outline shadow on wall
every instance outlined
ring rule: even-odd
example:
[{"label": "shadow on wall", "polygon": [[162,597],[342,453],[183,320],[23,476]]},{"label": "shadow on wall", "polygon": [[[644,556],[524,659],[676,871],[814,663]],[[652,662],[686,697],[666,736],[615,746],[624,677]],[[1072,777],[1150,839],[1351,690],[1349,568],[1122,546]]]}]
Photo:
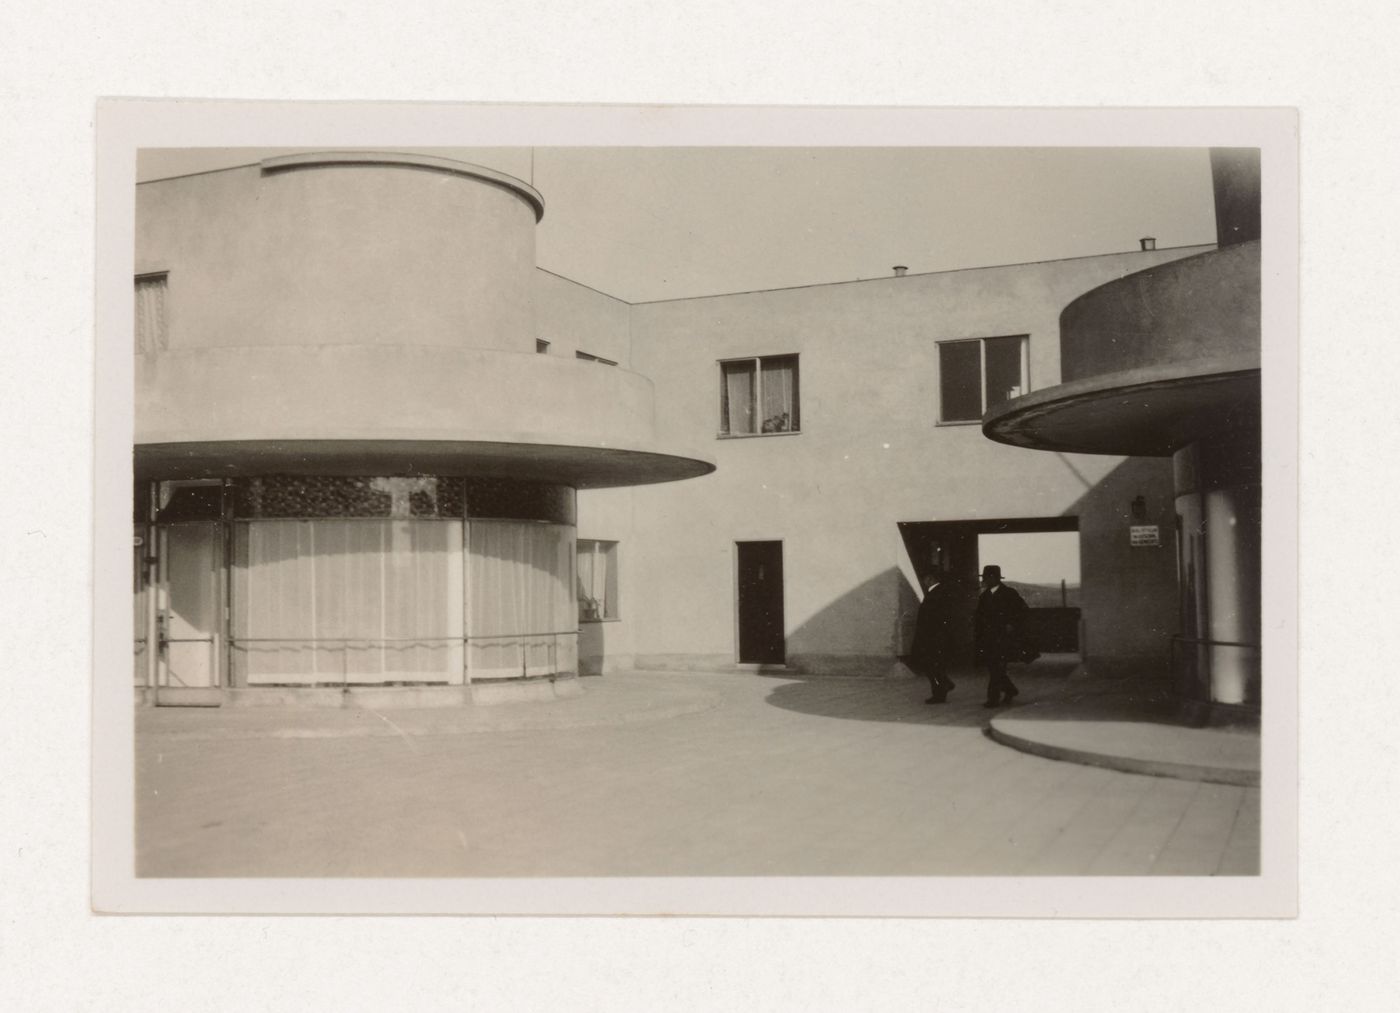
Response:
[{"label": "shadow on wall", "polygon": [[578,653],[578,675],[583,676],[599,676],[604,674],[608,653],[607,644],[610,623],[602,621],[580,621],[579,626]]},{"label": "shadow on wall", "polygon": [[[898,567],[890,567],[847,591],[787,634],[787,664],[809,674],[832,675],[883,675],[887,673],[896,655],[902,653],[913,634],[913,618],[918,610],[919,598]],[[866,646],[866,651],[858,653],[851,650],[853,644]]]},{"label": "shadow on wall", "polygon": [[[1091,487],[1064,513],[1078,517],[1082,577],[1081,600],[1084,634],[1083,649],[1086,667],[1097,676],[1164,676],[1170,667],[1171,639],[1179,630],[1176,546],[1176,511],[1171,459],[1162,458],[1127,458]],[[1156,544],[1133,545],[1132,528],[1156,528]]]}]

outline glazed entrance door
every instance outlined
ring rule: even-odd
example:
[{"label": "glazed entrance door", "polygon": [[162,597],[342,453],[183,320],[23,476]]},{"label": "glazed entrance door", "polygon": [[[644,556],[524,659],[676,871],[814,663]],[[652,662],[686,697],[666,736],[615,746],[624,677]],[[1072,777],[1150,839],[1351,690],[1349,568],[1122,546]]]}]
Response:
[{"label": "glazed entrance door", "polygon": [[782,542],[778,541],[738,542],[738,572],[737,577],[739,662],[744,663],[784,664],[785,660],[783,572]]},{"label": "glazed entrance door", "polygon": [[223,613],[223,575],[221,525],[216,522],[193,521],[162,525],[159,530],[160,580],[158,610],[156,619],[158,687],[219,687],[220,683],[221,618]]}]

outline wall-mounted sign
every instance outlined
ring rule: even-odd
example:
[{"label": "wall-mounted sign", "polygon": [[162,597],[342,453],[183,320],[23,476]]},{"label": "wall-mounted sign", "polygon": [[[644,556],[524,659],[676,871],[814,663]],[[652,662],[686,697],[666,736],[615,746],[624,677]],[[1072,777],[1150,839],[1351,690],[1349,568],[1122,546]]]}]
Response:
[{"label": "wall-mounted sign", "polygon": [[1158,525],[1131,525],[1130,530],[1130,543],[1132,547],[1157,547],[1161,546],[1160,535],[1160,529]]}]

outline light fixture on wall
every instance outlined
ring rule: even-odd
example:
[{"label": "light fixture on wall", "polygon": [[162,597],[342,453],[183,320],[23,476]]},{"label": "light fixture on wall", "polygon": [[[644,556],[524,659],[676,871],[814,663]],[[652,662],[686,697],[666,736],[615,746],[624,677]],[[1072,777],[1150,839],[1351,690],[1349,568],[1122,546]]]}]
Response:
[{"label": "light fixture on wall", "polygon": [[1147,515],[1147,505],[1144,496],[1140,494],[1130,502],[1130,512],[1133,519],[1140,522],[1145,520]]}]

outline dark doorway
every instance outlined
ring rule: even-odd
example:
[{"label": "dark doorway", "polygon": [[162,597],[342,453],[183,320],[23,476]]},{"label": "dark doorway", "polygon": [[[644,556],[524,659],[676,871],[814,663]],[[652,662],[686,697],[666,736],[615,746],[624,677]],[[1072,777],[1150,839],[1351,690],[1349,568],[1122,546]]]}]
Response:
[{"label": "dark doorway", "polygon": [[778,541],[738,542],[738,592],[739,662],[745,663],[783,664],[785,660],[783,574],[782,542]]},{"label": "dark doorway", "polygon": [[933,574],[955,587],[952,656],[954,664],[971,664],[973,615],[979,591],[979,573],[982,566],[993,562],[1003,567],[1007,583],[1019,591],[1031,607],[1029,620],[1033,638],[1043,652],[1076,652],[1079,648],[1079,577],[1076,563],[1070,584],[1059,578],[1047,581],[1029,566],[1031,559],[1024,548],[996,548],[997,558],[981,559],[984,543],[994,543],[998,536],[1078,532],[1077,517],[1054,517],[899,523],[899,528],[913,568],[920,581]]}]

